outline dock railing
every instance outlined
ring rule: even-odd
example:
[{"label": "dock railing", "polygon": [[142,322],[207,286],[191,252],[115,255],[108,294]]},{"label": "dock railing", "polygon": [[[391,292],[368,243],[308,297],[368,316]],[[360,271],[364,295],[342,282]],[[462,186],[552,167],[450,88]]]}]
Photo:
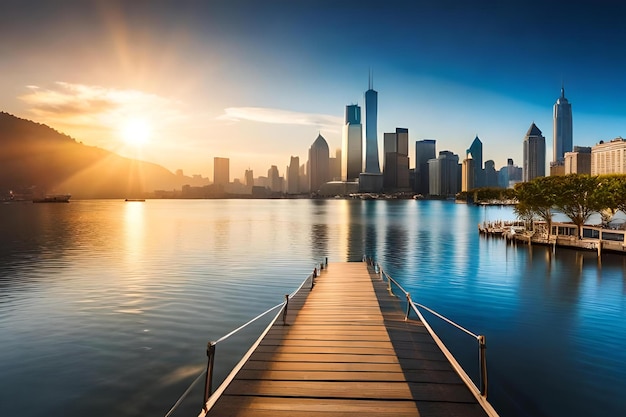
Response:
[{"label": "dock railing", "polygon": [[[302,282],[297,289],[290,294],[285,294],[285,301],[272,307],[235,329],[218,339],[207,343],[207,366],[188,387],[165,415],[164,417],[170,417],[182,403],[191,391],[204,377],[205,384],[202,408],[199,417],[205,416],[215,402],[237,373],[249,358],[264,337],[277,320],[282,316],[283,325],[285,325],[287,315],[289,300],[297,294],[308,284],[308,289],[313,290],[315,284],[315,280],[319,275],[328,265],[328,258],[326,257],[324,261],[316,264],[312,273],[307,276]],[[258,338],[240,360],[218,388],[213,392],[213,372],[216,354],[216,349],[217,345],[231,337],[271,312],[279,309],[277,313]]]},{"label": "dock railing", "polygon": [[[490,416],[499,416],[487,400],[488,388],[488,382],[486,356],[486,339],[484,335],[477,335],[428,307],[413,301],[410,293],[403,288],[399,283],[388,274],[378,262],[368,257],[364,257],[364,261],[373,267],[376,274],[379,274],[381,280],[387,282],[387,288],[390,294],[395,295],[393,291],[392,284],[400,290],[406,299],[407,305],[405,316],[405,320],[408,320],[411,312],[414,311],[417,316],[441,350],[457,373],[468,387],[474,396],[479,402]],[[478,387],[441,340],[421,313],[420,309],[427,311],[452,326],[475,339],[477,341],[478,353],[478,361],[480,380],[480,387]]]}]

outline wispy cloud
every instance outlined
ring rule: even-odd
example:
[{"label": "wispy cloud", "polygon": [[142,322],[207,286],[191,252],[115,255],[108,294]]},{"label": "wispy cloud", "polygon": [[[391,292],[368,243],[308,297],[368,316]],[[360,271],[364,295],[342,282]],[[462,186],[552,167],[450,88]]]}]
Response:
[{"label": "wispy cloud", "polygon": [[157,95],[135,90],[125,90],[63,82],[57,82],[50,88],[44,88],[33,85],[27,86],[28,93],[18,97],[29,106],[29,110],[40,122],[61,124],[67,126],[88,126],[93,128],[110,129],[117,129],[121,120],[136,117],[141,117],[160,122],[181,117],[180,104]]},{"label": "wispy cloud", "polygon": [[218,116],[217,120],[240,121],[245,120],[263,123],[297,125],[316,126],[323,130],[338,131],[342,123],[342,118],[335,116],[323,114],[298,112],[279,109],[256,107],[229,107],[224,110],[224,114]]}]

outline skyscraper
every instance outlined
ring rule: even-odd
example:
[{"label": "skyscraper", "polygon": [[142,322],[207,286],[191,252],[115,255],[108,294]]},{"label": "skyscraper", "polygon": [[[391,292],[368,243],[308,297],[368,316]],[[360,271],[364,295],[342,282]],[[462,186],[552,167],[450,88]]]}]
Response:
[{"label": "skyscraper", "polygon": [[466,152],[466,157],[470,156],[473,161],[472,175],[473,177],[472,184],[472,188],[479,188],[484,186],[483,154],[483,148],[482,143],[477,135],[471,145]]},{"label": "skyscraper", "polygon": [[408,189],[409,185],[409,170],[408,147],[408,129],[404,128],[396,128],[396,133],[384,133],[384,158],[383,181],[383,186],[385,191],[398,191]]},{"label": "skyscraper", "polygon": [[249,169],[245,170],[245,177],[244,175],[245,181],[245,185],[250,186],[250,187],[254,186],[254,182],[253,171],[254,170]]},{"label": "skyscraper", "polygon": [[424,139],[426,140],[416,141],[415,148],[415,192],[424,196],[429,195],[429,168],[428,161],[432,159],[436,158],[436,141],[432,139]]},{"label": "skyscraper", "polygon": [[532,123],[523,141],[523,182],[531,181],[533,178],[545,176],[545,138],[539,128],[533,123]]},{"label": "skyscraper", "polygon": [[369,83],[369,88],[365,93],[366,128],[366,152],[365,173],[380,174],[380,167],[378,154],[377,131],[377,91],[373,90],[373,85],[371,76],[370,74]]},{"label": "skyscraper", "polygon": [[309,166],[308,164],[309,189],[311,193],[316,193],[320,190],[321,185],[329,181],[329,148],[325,139],[319,134],[309,150]]},{"label": "skyscraper", "polygon": [[553,118],[553,163],[558,163],[562,164],[564,161],[566,152],[571,152],[573,147],[573,135],[572,112],[571,105],[565,97],[564,94],[564,89],[562,86],[561,91],[561,96],[559,97],[554,105]]},{"label": "skyscraper", "polygon": [[229,184],[230,180],[229,179],[229,158],[215,157],[214,160],[214,185],[220,185],[224,186]]},{"label": "skyscraper", "polygon": [[475,167],[474,165],[475,161],[471,157],[471,155],[467,155],[470,156],[462,161],[462,174],[461,191],[467,192],[475,188],[474,181]]},{"label": "skyscraper", "polygon": [[363,140],[361,118],[361,108],[357,105],[346,105],[345,123],[343,130],[342,150],[341,175],[343,181],[355,181],[359,176],[362,170],[363,162],[362,144]]},{"label": "skyscraper", "polygon": [[299,157],[295,156],[291,156],[289,165],[287,171],[287,194],[299,194]]},{"label": "skyscraper", "polygon": [[282,188],[281,177],[280,177],[278,169],[276,165],[272,165],[268,171],[268,176],[269,187],[272,192],[283,192]]},{"label": "skyscraper", "polygon": [[495,168],[495,162],[492,160],[488,160],[484,162],[484,182],[483,187],[498,187],[498,177],[497,172]]},{"label": "skyscraper", "polygon": [[329,162],[329,180],[334,181],[341,181],[341,165],[342,153],[341,149],[335,149],[335,157],[330,157]]},{"label": "skyscraper", "polygon": [[438,158],[429,160],[428,162],[429,170],[429,194],[435,196],[455,196],[460,190],[460,175],[459,156],[449,151],[440,151]]}]

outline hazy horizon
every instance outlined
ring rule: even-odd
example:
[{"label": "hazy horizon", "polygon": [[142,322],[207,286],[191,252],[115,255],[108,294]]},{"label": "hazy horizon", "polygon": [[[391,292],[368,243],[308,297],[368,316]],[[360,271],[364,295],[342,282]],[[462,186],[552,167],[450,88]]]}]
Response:
[{"label": "hazy horizon", "polygon": [[265,175],[270,165],[277,165],[282,176],[292,154],[305,164],[309,147],[320,132],[327,140],[332,153],[341,146],[341,128],[346,104],[363,104],[370,68],[374,75],[373,86],[379,93],[378,143],[382,148],[382,135],[399,127],[409,128],[411,167],[416,139],[436,139],[437,151],[449,150],[462,156],[477,134],[484,145],[484,160],[493,159],[499,169],[510,157],[521,167],[522,139],[533,121],[546,137],[546,160],[552,161],[552,108],[563,84],[573,112],[574,145],[589,146],[623,135],[626,113],[620,94],[626,85],[621,69],[626,59],[619,48],[626,31],[620,19],[626,6],[609,3],[596,6],[583,2],[466,2],[342,1],[218,1],[25,1],[7,1],[0,17],[0,64],[3,111],[48,125],[85,143],[164,166],[172,172],[182,168],[185,175],[200,174],[213,180],[213,157],[230,158],[230,179],[243,178],[244,169],[252,168],[256,176]]}]

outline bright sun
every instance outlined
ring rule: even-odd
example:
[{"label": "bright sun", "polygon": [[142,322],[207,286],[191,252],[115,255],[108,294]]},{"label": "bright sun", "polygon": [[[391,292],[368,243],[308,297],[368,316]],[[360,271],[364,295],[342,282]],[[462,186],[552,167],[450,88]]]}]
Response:
[{"label": "bright sun", "polygon": [[144,119],[130,119],[123,124],[120,130],[121,135],[125,143],[132,146],[139,147],[146,144],[149,140],[151,135],[151,127]]}]

